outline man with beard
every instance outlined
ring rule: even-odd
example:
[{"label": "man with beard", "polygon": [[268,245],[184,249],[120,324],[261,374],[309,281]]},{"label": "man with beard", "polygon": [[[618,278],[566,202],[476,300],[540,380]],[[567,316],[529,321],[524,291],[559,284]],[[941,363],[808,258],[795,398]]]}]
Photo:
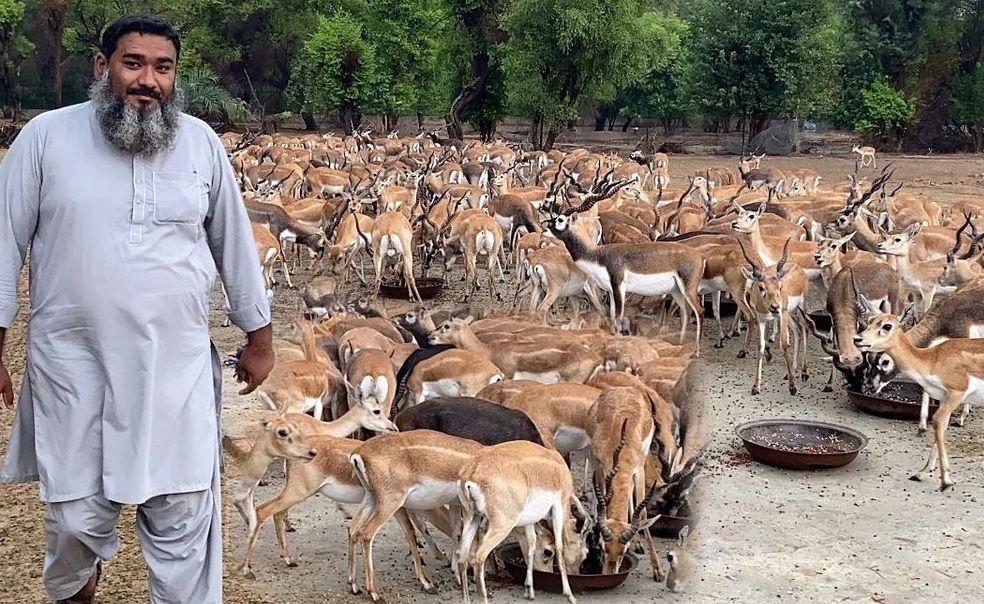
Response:
[{"label": "man with beard", "polygon": [[[104,31],[89,102],[45,113],[28,122],[0,166],[0,342],[18,312],[16,284],[30,244],[30,297],[27,366],[1,479],[5,482],[39,481],[45,512],[46,547],[43,577],[48,594],[58,602],[92,602],[102,563],[118,550],[116,527],[122,504],[137,504],[137,532],[149,570],[151,602],[220,604],[222,575],[219,488],[221,367],[208,333],[208,298],[218,272],[228,293],[231,320],[248,334],[236,375],[250,393],[268,376],[273,364],[270,309],[244,204],[221,141],[205,123],[182,113],[182,94],[174,82],[181,42],[173,29],[157,17],[138,15],[121,18]],[[14,405],[9,373],[0,362],[0,391],[8,408]]]}]

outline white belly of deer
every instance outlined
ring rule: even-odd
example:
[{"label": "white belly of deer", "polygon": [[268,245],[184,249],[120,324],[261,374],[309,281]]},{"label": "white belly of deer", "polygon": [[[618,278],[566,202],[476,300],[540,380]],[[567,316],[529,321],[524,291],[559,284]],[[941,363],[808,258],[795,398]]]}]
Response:
[{"label": "white belly of deer", "polygon": [[941,380],[938,376],[930,375],[909,375],[909,377],[918,383],[931,398],[941,401],[945,400],[946,396],[946,391]]},{"label": "white belly of deer", "polygon": [[409,490],[404,507],[413,510],[427,510],[454,503],[458,501],[458,481],[444,481],[429,479],[423,479]]},{"label": "white belly of deer", "polygon": [[788,311],[793,312],[803,304],[804,298],[803,296],[794,296],[788,298]]},{"label": "white belly of deer", "polygon": [[529,380],[538,382],[544,384],[554,384],[560,382],[560,377],[558,372],[545,372],[541,373],[516,371],[512,379],[517,380]]},{"label": "white belly of deer", "polygon": [[583,429],[572,426],[559,426],[553,435],[555,447],[560,453],[567,453],[584,449],[591,445],[591,439]]},{"label": "white belly of deer", "polygon": [[611,292],[611,284],[609,275],[606,269],[602,266],[595,263],[584,261],[578,261],[575,265],[583,271],[588,277],[592,281],[599,287],[605,291]]},{"label": "white belly of deer", "polygon": [[552,507],[558,503],[558,493],[539,489],[531,489],[527,495],[526,501],[522,510],[516,522],[516,526],[526,526],[537,522],[547,517]]},{"label": "white belly of deer", "polygon": [[305,397],[301,413],[313,412],[317,407],[317,406],[322,404],[322,399],[313,397]]},{"label": "white belly of deer", "polygon": [[505,217],[497,214],[493,216],[495,220],[503,231],[505,233],[511,232],[513,219],[510,217]]},{"label": "white belly of deer", "polygon": [[430,382],[424,382],[422,385],[422,400],[426,400],[437,397],[449,397],[460,396],[461,392],[461,388],[457,381],[449,378],[445,378]]},{"label": "white belly of deer", "polygon": [[979,339],[984,338],[984,325],[971,325],[968,332],[968,337],[974,339]]},{"label": "white belly of deer", "polygon": [[332,479],[327,479],[321,486],[317,492],[337,502],[347,504],[356,504],[362,502],[365,492],[361,486],[357,486],[339,483]]},{"label": "white belly of deer", "polygon": [[624,274],[623,281],[627,292],[633,293],[646,296],[663,295],[672,292],[676,287],[676,281],[673,273],[668,272],[651,274],[641,274],[626,270]]}]

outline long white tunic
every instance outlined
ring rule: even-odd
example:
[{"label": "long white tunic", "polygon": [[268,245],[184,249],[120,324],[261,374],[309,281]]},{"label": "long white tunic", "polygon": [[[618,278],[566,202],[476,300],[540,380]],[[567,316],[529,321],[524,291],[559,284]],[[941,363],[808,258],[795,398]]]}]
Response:
[{"label": "long white tunic", "polygon": [[100,493],[111,501],[136,504],[162,494],[210,489],[219,445],[219,405],[212,382],[219,369],[208,333],[208,298],[219,269],[231,303],[230,319],[243,330],[252,331],[270,323],[270,310],[245,208],[224,148],[214,132],[204,122],[183,114],[173,147],[152,156],[132,155],[113,148],[103,135],[90,102],[40,114],[26,125],[0,165],[0,327],[10,327],[17,313],[16,284],[30,244],[30,310],[26,375],[19,396],[15,420],[0,482],[39,481],[43,501],[66,501]]}]

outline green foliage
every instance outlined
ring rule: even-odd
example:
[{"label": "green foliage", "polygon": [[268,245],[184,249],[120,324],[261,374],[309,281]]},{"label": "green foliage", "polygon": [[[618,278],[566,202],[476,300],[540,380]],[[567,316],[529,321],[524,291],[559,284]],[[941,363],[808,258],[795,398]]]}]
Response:
[{"label": "green foliage", "polygon": [[984,59],[978,61],[971,73],[960,75],[955,79],[952,100],[954,121],[968,130],[974,138],[974,148],[977,153],[984,151]]},{"label": "green foliage", "polygon": [[683,96],[682,84],[688,62],[682,42],[687,32],[687,23],[675,15],[658,12],[646,12],[640,17],[639,22],[644,50],[647,54],[644,64],[649,68],[639,79],[622,90],[614,103],[621,108],[619,112],[623,117],[660,119],[668,132],[686,115],[686,100]]},{"label": "green foliage", "polygon": [[568,0],[513,0],[501,17],[501,26],[508,35],[508,43],[499,46],[506,83],[507,99],[514,112],[544,122],[555,134],[563,122],[578,118],[582,101],[607,101],[614,98],[619,89],[636,80],[646,69],[638,2],[634,0],[585,0],[575,3]]},{"label": "green foliage", "polygon": [[375,47],[364,38],[362,24],[350,14],[339,12],[330,17],[320,17],[314,33],[304,43],[294,63],[287,92],[287,97],[292,108],[299,112],[307,112],[319,115],[337,115],[344,112],[375,111],[386,108],[380,102],[379,88],[382,80],[380,74]]},{"label": "green foliage", "polygon": [[0,0],[0,106],[5,114],[9,112],[12,106],[17,105],[19,99],[17,77],[22,61],[33,52],[34,46],[25,34],[24,25],[25,3],[17,0]]},{"label": "green foliage", "polygon": [[863,110],[860,117],[854,126],[856,130],[866,135],[873,141],[884,145],[893,142],[900,142],[905,129],[915,116],[915,100],[906,98],[902,93],[891,86],[885,78],[876,80],[868,87],[861,92]]},{"label": "green foliage", "polygon": [[814,112],[830,102],[832,90],[836,89],[837,57],[840,30],[832,0],[738,0],[731,2],[716,0],[698,0],[692,5],[691,28],[687,54],[692,58],[687,79],[688,94],[695,110],[704,115],[727,119],[732,116],[750,115],[753,135],[769,116]]},{"label": "green foliage", "polygon": [[221,86],[218,76],[208,68],[193,68],[182,70],[179,77],[179,84],[186,93],[186,112],[207,121],[228,124],[255,119],[244,102],[230,94],[226,89]]}]

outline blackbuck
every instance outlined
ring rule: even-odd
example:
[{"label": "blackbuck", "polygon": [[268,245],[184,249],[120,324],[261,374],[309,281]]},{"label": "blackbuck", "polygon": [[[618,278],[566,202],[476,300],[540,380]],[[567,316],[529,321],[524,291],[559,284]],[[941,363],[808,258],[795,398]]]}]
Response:
[{"label": "blackbuck", "polygon": [[[572,604],[576,602],[569,585],[567,575],[570,571],[577,574],[588,553],[583,537],[576,529],[570,515],[572,505],[583,520],[588,520],[587,512],[575,496],[572,477],[563,459],[557,452],[529,442],[515,441],[492,446],[478,451],[460,473],[458,480],[458,496],[463,515],[458,574],[461,578],[464,600],[469,602],[469,591],[465,563],[471,564],[483,601],[488,601],[485,579],[485,562],[494,549],[517,528],[523,528],[527,566],[525,583],[527,599],[534,599],[533,567],[537,546],[536,522],[547,521],[554,535],[554,546],[561,577],[563,593]],[[484,523],[484,533],[479,534]]]},{"label": "blackbuck", "polygon": [[[365,490],[361,508],[350,526],[349,552],[357,544],[362,544],[366,589],[374,602],[381,599],[375,583],[372,549],[373,540],[381,527],[402,508],[410,512],[436,511],[447,505],[450,509],[452,542],[458,542],[461,519],[458,478],[483,446],[476,442],[429,430],[412,431],[384,434],[368,440],[349,456],[355,475]],[[452,549],[452,568],[457,571],[457,550]],[[423,577],[418,556],[415,560],[419,578]],[[468,577],[455,576],[460,583]],[[350,556],[350,565],[354,563],[354,556]],[[426,590],[430,586],[422,580]]]},{"label": "blackbuck", "polygon": [[575,263],[597,287],[610,294],[610,318],[612,330],[616,333],[623,331],[626,295],[631,294],[646,296],[671,296],[680,309],[681,323],[680,340],[685,338],[691,312],[697,321],[695,340],[698,356],[702,322],[698,291],[705,263],[699,252],[681,244],[666,242],[597,245],[585,240],[572,230],[578,219],[576,213],[556,215],[549,223],[551,232],[563,242]]},{"label": "blackbuck", "polygon": [[[932,420],[934,445],[924,467],[911,478],[922,481],[938,460],[940,472],[940,490],[946,490],[954,484],[950,471],[950,461],[947,453],[945,437],[952,413],[961,405],[984,402],[984,340],[960,338],[948,340],[930,348],[917,348],[904,331],[902,322],[896,315],[878,314],[870,319],[865,330],[856,337],[857,346],[872,352],[885,352],[890,355],[900,373],[919,384],[931,397],[941,401],[941,405]],[[870,305],[862,296],[859,304]]]},{"label": "blackbuck", "polygon": [[521,341],[503,342],[490,346],[481,341],[470,327],[471,317],[463,319],[454,318],[444,322],[432,333],[429,340],[431,344],[451,344],[463,349],[471,351],[489,360],[500,369],[507,379],[529,379],[546,383],[566,382],[583,383],[599,370],[604,361],[601,354],[575,341],[557,341],[553,343]]},{"label": "blackbuck", "polygon": [[[797,373],[801,375],[805,382],[808,377],[806,363],[807,329],[794,312],[805,303],[809,281],[804,271],[798,265],[788,264],[790,239],[787,241],[777,265],[763,268],[746,253],[745,258],[751,269],[742,268],[743,275],[753,284],[749,292],[750,303],[756,314],[759,337],[759,356],[755,382],[752,388],[753,396],[761,393],[763,362],[768,344],[766,333],[769,322],[778,322],[779,344],[786,360],[788,387],[791,394],[796,394]],[[746,349],[751,335],[750,328],[746,340]]]},{"label": "blackbuck", "polygon": [[884,311],[901,312],[903,303],[902,285],[896,271],[884,262],[861,259],[850,267],[842,270],[833,278],[827,292],[826,309],[832,320],[832,327],[829,333],[820,332],[811,318],[801,308],[800,317],[810,327],[813,334],[819,339],[822,349],[831,356],[832,365],[830,375],[824,390],[831,392],[835,370],[840,370],[853,390],[860,390],[864,367],[864,356],[854,343],[862,311],[856,303],[859,293]]},{"label": "blackbuck", "polygon": [[877,168],[875,155],[876,151],[872,146],[862,146],[854,145],[851,152],[858,155],[857,166],[862,167],[870,165],[874,168]]},{"label": "blackbuck", "polygon": [[[603,552],[603,573],[617,573],[625,553],[638,534],[642,534],[647,541],[655,581],[661,581],[665,578],[648,529],[658,518],[646,519],[648,503],[659,481],[654,482],[654,489],[646,496],[646,462],[656,431],[650,400],[636,388],[615,387],[604,389],[592,409],[591,416],[596,426],[591,444],[591,457],[594,474],[593,483],[598,507],[596,516]],[[664,467],[672,466],[672,462],[664,460]]]}]

